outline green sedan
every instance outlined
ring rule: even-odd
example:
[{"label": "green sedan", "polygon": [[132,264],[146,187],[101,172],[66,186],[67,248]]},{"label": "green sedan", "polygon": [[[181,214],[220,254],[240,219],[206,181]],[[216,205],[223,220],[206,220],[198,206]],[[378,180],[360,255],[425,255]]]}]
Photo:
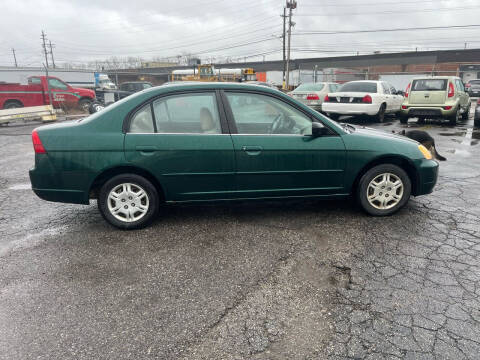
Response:
[{"label": "green sedan", "polygon": [[114,226],[124,229],[141,228],[156,218],[161,204],[208,201],[292,198],[340,198],[353,195],[368,214],[379,216],[390,215],[402,208],[412,195],[416,196],[431,193],[437,181],[438,164],[423,146],[407,138],[347,124],[340,125],[281,92],[265,87],[230,83],[190,83],[147,89],[124,99],[82,120],[39,127],[32,132],[36,166],[29,172],[33,190],[40,198],[50,201],[84,204],[95,198],[104,218]]}]

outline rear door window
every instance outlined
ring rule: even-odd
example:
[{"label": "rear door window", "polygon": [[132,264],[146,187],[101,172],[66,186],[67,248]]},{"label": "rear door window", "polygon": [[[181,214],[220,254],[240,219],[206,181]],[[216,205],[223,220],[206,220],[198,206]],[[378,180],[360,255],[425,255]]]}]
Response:
[{"label": "rear door window", "polygon": [[151,109],[151,105],[149,104],[143,107],[135,113],[131,121],[130,126],[130,133],[154,133],[154,127]]},{"label": "rear door window", "polygon": [[381,82],[384,94],[390,94],[390,90],[386,83],[382,82],[382,84]]},{"label": "rear door window", "polygon": [[414,80],[411,87],[411,91],[445,91],[447,87],[447,79],[421,79],[419,80]]},{"label": "rear door window", "polygon": [[466,91],[464,89],[463,83],[458,79],[455,80],[456,86],[458,91],[462,91],[462,92]]},{"label": "rear door window", "polygon": [[184,133],[207,134],[221,134],[222,132],[216,100],[215,93],[201,93],[197,94],[188,94],[176,95],[158,99],[153,102],[153,106],[155,122],[158,133]]}]

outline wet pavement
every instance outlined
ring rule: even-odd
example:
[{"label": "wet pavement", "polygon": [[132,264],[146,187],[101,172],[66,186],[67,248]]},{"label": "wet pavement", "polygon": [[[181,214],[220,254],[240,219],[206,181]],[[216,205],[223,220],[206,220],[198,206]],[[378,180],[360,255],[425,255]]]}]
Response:
[{"label": "wet pavement", "polygon": [[[157,221],[148,229],[126,232],[114,229],[104,222],[93,203],[89,206],[48,203],[37,198],[29,188],[28,169],[34,164],[29,125],[0,127],[0,203],[0,359],[409,359],[478,359],[480,352],[480,149],[480,132],[472,129],[471,119],[453,128],[437,122],[408,125],[426,130],[435,138],[437,151],[449,160],[441,163],[438,185],[431,195],[415,198],[399,213],[387,218],[368,217],[349,201],[301,201],[165,207]],[[365,124],[386,131],[405,129],[396,119],[386,119],[385,124]]]}]

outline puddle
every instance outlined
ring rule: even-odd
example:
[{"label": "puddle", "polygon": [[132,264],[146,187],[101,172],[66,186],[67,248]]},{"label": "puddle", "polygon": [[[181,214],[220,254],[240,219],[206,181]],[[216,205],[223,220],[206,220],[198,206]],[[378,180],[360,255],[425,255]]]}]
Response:
[{"label": "puddle", "polygon": [[444,133],[446,132],[442,133],[439,133],[439,135],[444,136],[464,136],[465,134],[465,132],[461,131],[463,132]]},{"label": "puddle", "polygon": [[31,184],[27,183],[29,184],[19,184],[13,185],[9,187],[9,190],[30,190],[31,188]]},{"label": "puddle", "polygon": [[383,123],[382,125],[384,126],[388,126],[394,124],[391,122],[387,123]]},{"label": "puddle", "polygon": [[473,146],[479,144],[479,141],[477,140],[473,141],[472,141],[470,145]]},{"label": "puddle", "polygon": [[480,141],[480,130],[474,130],[472,134],[472,138],[475,139],[479,139]]}]

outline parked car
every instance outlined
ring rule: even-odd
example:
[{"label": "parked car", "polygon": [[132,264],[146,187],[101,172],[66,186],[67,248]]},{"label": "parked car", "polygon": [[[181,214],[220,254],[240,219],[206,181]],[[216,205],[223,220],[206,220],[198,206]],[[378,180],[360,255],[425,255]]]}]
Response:
[{"label": "parked car", "polygon": [[465,85],[465,89],[469,96],[480,96],[480,79],[475,79],[477,80],[469,80]]},{"label": "parked car", "polygon": [[133,82],[125,82],[121,84],[120,85],[119,90],[132,94],[136,92],[140,91],[153,87],[153,84],[149,82],[143,81],[137,81]]},{"label": "parked car", "polygon": [[83,110],[87,110],[92,101],[95,99],[95,92],[89,89],[77,88],[72,87],[56,77],[49,76],[47,85],[47,76],[33,76],[28,78],[28,85],[22,85],[18,83],[0,83],[0,109],[6,109],[46,105],[50,104],[49,90],[51,92],[52,102],[55,108],[65,107],[69,108],[73,108],[77,107]]},{"label": "parked car", "polygon": [[480,99],[478,99],[476,104],[474,116],[474,127],[480,128]]},{"label": "parked car", "polygon": [[278,89],[273,83],[258,81],[246,81],[245,84],[249,84],[254,85],[265,86],[274,89],[278,90]]},{"label": "parked car", "polygon": [[402,112],[400,118],[401,123],[407,123],[409,118],[417,117],[421,123],[427,118],[436,118],[447,119],[451,125],[455,125],[460,118],[467,120],[471,105],[471,101],[469,95],[465,91],[462,81],[458,77],[448,76],[437,76],[435,77],[423,77],[414,79],[407,87],[405,95],[405,99],[402,105]]},{"label": "parked car", "polygon": [[346,124],[340,125],[281,92],[266,87],[231,83],[199,83],[156,87],[132,95],[82,120],[39,127],[32,132],[36,166],[29,172],[33,191],[42,199],[60,202],[86,204],[94,197],[104,218],[113,225],[125,229],[140,228],[155,218],[161,203],[284,198],[340,198],[354,195],[367,213],[379,216],[390,215],[402,208],[412,195],[416,196],[431,193],[437,179],[438,164],[425,147],[405,137]]},{"label": "parked car", "polygon": [[343,84],[337,92],[329,93],[325,97],[322,110],[326,113],[333,119],[337,119],[342,115],[348,115],[352,116],[365,115],[374,117],[379,122],[383,122],[386,113],[399,113],[403,99],[402,93],[397,91],[392,85],[382,81],[377,81],[362,80],[358,81],[353,81]]},{"label": "parked car", "polygon": [[326,95],[331,92],[336,92],[340,85],[335,83],[321,82],[317,83],[306,83],[299,85],[294,91],[287,93],[295,99],[320,112],[322,111],[322,104],[324,100]]}]

